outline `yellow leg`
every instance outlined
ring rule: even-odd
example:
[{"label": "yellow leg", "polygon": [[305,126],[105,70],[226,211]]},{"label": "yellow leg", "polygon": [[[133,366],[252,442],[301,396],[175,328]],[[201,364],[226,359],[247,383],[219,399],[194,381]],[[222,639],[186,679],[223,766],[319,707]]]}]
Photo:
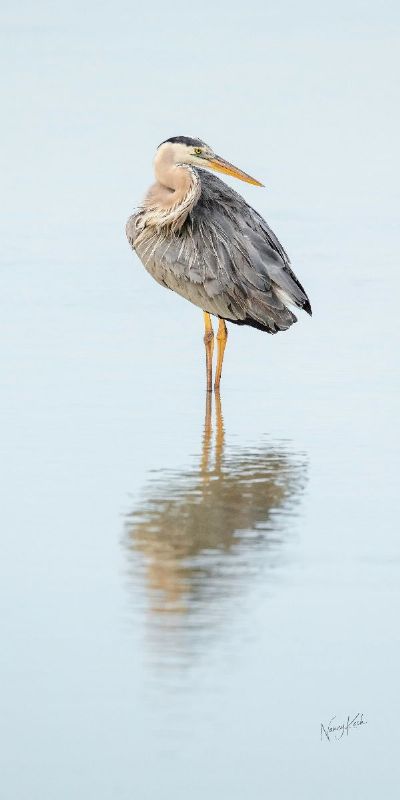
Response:
[{"label": "yellow leg", "polygon": [[212,364],[214,345],[214,333],[211,320],[210,314],[208,312],[204,312],[204,319],[205,329],[204,340],[206,352],[206,364],[207,386],[207,392],[212,392]]},{"label": "yellow leg", "polygon": [[221,378],[223,361],[224,355],[228,334],[227,328],[224,320],[220,318],[217,336],[218,353],[217,360],[217,364],[215,382],[215,386],[214,384],[215,391],[219,391],[220,384]]}]

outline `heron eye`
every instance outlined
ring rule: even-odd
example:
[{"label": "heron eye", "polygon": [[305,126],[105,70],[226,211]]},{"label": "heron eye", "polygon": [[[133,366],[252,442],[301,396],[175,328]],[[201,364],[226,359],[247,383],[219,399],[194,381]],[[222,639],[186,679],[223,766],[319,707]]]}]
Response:
[{"label": "heron eye", "polygon": [[196,147],[194,149],[194,153],[198,156],[200,156],[202,153],[202,148]]}]

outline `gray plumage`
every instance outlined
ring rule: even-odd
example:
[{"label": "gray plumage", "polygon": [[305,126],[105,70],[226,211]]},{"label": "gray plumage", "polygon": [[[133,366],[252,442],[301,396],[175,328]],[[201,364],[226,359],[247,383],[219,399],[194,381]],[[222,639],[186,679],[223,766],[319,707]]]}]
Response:
[{"label": "gray plumage", "polygon": [[209,313],[238,324],[247,324],[274,333],[289,328],[297,319],[286,306],[284,300],[311,313],[310,305],[305,291],[291,269],[289,259],[281,244],[262,217],[220,179],[204,170],[197,170],[202,192],[179,231],[175,233],[168,228],[158,231],[152,227],[144,228],[145,235],[135,244],[146,214],[145,208],[129,219],[127,225],[127,237],[147,270],[158,283],[174,291]]}]

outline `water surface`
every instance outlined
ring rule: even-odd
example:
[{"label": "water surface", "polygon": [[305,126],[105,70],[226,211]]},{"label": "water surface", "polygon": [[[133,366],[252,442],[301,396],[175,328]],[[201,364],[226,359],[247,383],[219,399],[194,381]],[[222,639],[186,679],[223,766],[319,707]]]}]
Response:
[{"label": "water surface", "polygon": [[[108,9],[73,3],[56,9],[44,2],[6,13],[1,27],[5,127],[1,157],[5,207],[0,222],[2,239],[0,283],[2,553],[1,758],[2,797],[20,800],[223,798],[397,798],[399,630],[398,443],[399,346],[398,115],[396,8],[360,10],[354,1],[330,10],[315,3],[211,7],[135,8],[121,0]],[[309,292],[315,314],[276,338],[231,325],[220,398],[206,401],[201,313],[151,280],[125,242],[124,223],[151,180],[151,159],[158,142],[178,133],[200,136],[227,158],[263,180],[269,189],[235,185],[269,221],[291,254],[294,268]],[[320,724],[360,713],[367,722],[340,740],[321,741]]]}]

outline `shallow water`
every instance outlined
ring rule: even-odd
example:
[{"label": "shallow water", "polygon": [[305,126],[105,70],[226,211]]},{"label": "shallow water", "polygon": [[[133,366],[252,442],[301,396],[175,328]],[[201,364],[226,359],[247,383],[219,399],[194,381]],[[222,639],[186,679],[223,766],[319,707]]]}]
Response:
[{"label": "shallow water", "polygon": [[[391,27],[346,4],[346,27],[335,16],[327,22],[310,3],[310,26],[288,4],[268,15],[255,4],[252,16],[227,15],[230,38],[203,60],[210,34],[199,25],[170,60],[170,80],[163,72],[176,33],[197,22],[197,10],[182,8],[179,20],[143,11],[139,19],[122,1],[110,15],[89,5],[87,20],[74,3],[57,16],[48,5],[26,6],[24,21],[10,17],[4,21],[2,57],[12,69],[3,104],[12,122],[3,165],[8,204],[2,219],[1,298],[2,549],[1,580],[3,642],[0,673],[2,691],[1,796],[18,800],[89,798],[224,798],[397,797],[399,631],[398,446],[399,242],[395,172],[398,136],[395,72],[396,52]],[[201,313],[151,281],[125,243],[123,223],[151,179],[150,159],[157,142],[175,133],[200,134],[226,156],[272,185],[264,194],[242,184],[243,195],[267,217],[290,252],[295,269],[310,295],[315,314],[276,338],[231,325],[220,398],[205,399]],[[209,78],[223,75],[224,57],[242,104],[242,116]],[[328,742],[321,730],[335,715],[337,724],[360,713],[365,723]],[[214,10],[216,30],[225,21],[224,6]],[[270,75],[268,109],[258,103]]]},{"label": "shallow water", "polygon": [[146,624],[154,662],[162,666],[171,660],[188,666],[197,660],[229,626],[232,610],[242,597],[244,602],[253,582],[261,577],[266,587],[274,582],[274,571],[284,558],[281,551],[293,528],[293,521],[305,481],[306,466],[304,459],[292,453],[286,443],[272,444],[267,441],[256,447],[226,447],[220,396],[216,397],[215,434],[213,430],[212,399],[210,395],[207,400],[201,453],[183,470],[157,470],[152,476],[141,498],[129,516],[126,527],[126,546],[131,559],[134,596],[140,583],[148,604]]}]

